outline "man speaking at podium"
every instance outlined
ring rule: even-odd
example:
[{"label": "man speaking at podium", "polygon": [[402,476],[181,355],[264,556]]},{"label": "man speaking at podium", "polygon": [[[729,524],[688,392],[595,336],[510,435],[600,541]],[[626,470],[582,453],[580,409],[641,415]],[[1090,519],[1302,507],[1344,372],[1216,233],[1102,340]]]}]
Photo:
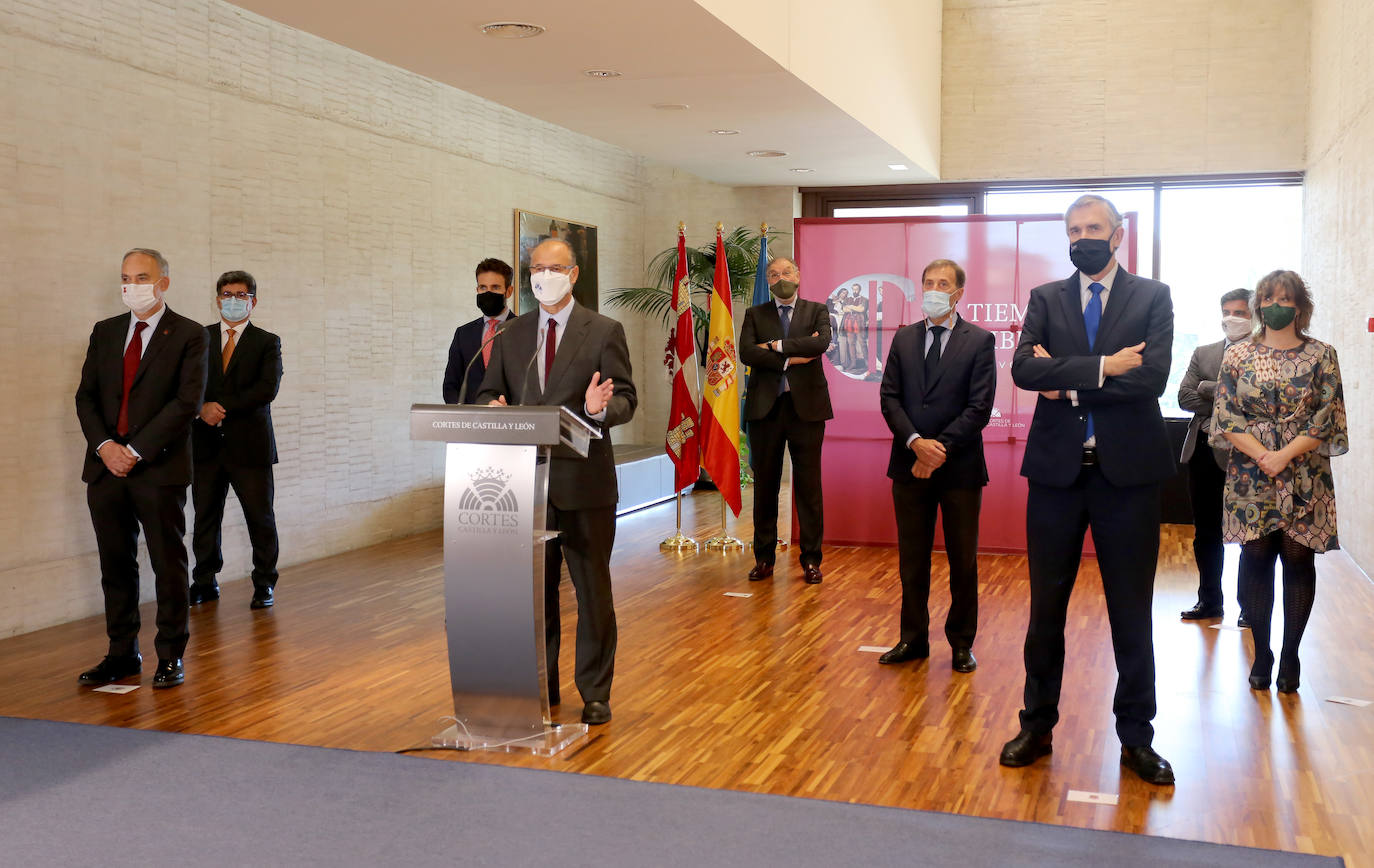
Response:
[{"label": "man speaking at podium", "polygon": [[586,458],[579,458],[561,446],[552,450],[546,527],[562,536],[545,544],[545,623],[549,704],[559,704],[558,656],[560,644],[559,589],[562,561],[566,559],[578,602],[575,683],[584,703],[581,720],[591,726],[611,720],[609,701],[617,639],[609,562],[615,535],[618,494],[613,452],[607,429],[631,420],[637,403],[625,333],[619,322],[578,305],[571,294],[579,273],[572,248],[562,239],[547,239],[532,250],[530,260],[531,284],[540,309],[519,316],[492,343],[492,354],[475,403],[495,405],[549,405],[566,407],[603,432],[603,438],[591,441]]}]

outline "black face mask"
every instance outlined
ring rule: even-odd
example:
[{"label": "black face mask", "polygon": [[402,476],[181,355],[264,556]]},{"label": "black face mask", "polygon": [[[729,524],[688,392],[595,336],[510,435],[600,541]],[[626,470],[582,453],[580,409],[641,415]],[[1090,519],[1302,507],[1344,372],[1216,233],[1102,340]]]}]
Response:
[{"label": "black face mask", "polygon": [[504,293],[485,291],[476,293],[477,306],[484,316],[493,317],[501,313],[506,308],[506,298]]},{"label": "black face mask", "polygon": [[1105,269],[1113,256],[1109,240],[1083,238],[1071,243],[1070,248],[1070,260],[1080,272],[1089,276],[1097,275]]}]

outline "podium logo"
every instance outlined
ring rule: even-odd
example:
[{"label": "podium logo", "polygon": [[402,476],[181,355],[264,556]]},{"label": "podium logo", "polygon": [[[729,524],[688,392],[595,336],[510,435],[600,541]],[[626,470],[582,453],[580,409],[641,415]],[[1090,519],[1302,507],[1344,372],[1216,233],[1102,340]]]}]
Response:
[{"label": "podium logo", "polygon": [[473,473],[471,477],[472,484],[461,496],[458,508],[469,511],[512,513],[518,512],[518,502],[508,486],[510,474],[493,468],[482,468]]}]

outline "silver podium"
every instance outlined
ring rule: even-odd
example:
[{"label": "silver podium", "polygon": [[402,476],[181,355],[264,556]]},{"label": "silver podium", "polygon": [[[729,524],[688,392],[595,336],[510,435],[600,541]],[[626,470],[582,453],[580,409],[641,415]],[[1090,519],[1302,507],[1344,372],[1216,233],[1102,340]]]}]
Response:
[{"label": "silver podium", "polygon": [[554,406],[491,407],[417,404],[411,407],[411,440],[446,441],[444,513],[444,564],[446,625],[455,724],[431,739],[434,746],[466,750],[519,750],[552,756],[587,734],[586,724],[552,725],[549,711],[544,630],[544,546],[558,533],[545,531],[550,453],[557,448],[582,457],[600,433],[566,408]]}]

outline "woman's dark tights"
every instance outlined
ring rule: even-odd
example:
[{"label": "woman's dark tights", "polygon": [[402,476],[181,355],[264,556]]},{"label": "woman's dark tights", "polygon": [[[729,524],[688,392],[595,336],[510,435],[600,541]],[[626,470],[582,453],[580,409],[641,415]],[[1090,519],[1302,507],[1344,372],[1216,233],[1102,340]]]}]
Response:
[{"label": "woman's dark tights", "polygon": [[1238,579],[1243,611],[1250,622],[1256,655],[1251,676],[1262,676],[1267,683],[1273,664],[1273,655],[1270,645],[1272,612],[1275,592],[1274,564],[1277,556],[1283,567],[1284,630],[1277,677],[1296,684],[1300,673],[1298,648],[1313,607],[1315,596],[1315,576],[1314,551],[1281,531],[1277,531],[1243,544]]}]

